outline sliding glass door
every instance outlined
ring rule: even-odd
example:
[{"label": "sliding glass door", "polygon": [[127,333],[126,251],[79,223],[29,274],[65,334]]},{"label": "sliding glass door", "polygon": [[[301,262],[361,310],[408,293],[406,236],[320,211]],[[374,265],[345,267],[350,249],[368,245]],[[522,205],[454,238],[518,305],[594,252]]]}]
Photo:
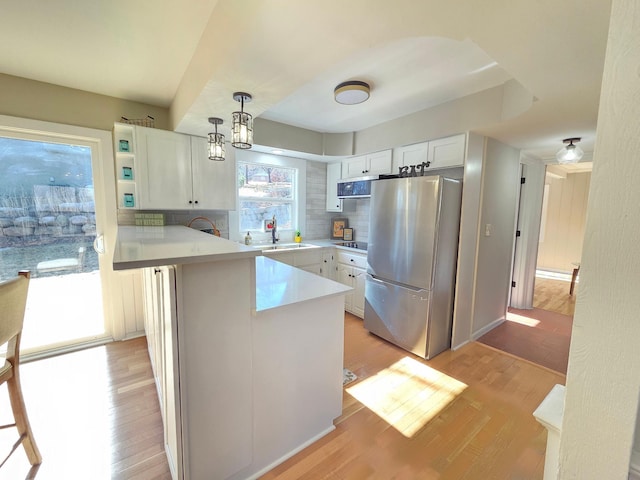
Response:
[{"label": "sliding glass door", "polygon": [[6,135],[0,130],[0,280],[15,276],[18,270],[30,270],[32,274],[22,340],[22,352],[30,353],[67,348],[74,344],[98,341],[111,335],[105,323],[99,257],[101,239],[98,233],[102,231],[96,211],[96,196],[94,190],[94,177],[95,151],[90,142],[46,135],[12,133]]}]

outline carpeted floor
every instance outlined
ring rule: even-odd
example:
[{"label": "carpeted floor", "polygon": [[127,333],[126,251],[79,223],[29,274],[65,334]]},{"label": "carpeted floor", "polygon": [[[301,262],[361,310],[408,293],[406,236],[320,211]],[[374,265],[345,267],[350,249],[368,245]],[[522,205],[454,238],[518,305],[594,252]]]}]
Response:
[{"label": "carpeted floor", "polygon": [[536,308],[529,310],[509,309],[506,321],[477,340],[485,344],[566,375],[567,369],[572,322],[572,316],[565,315]]}]

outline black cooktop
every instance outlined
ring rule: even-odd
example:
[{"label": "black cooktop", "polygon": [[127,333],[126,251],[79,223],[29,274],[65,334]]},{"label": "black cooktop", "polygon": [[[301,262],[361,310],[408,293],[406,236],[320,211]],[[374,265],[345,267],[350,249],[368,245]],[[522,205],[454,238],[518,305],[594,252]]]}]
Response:
[{"label": "black cooktop", "polygon": [[367,242],[355,241],[351,241],[347,242],[339,242],[335,245],[340,246],[352,248],[366,251],[367,249]]}]

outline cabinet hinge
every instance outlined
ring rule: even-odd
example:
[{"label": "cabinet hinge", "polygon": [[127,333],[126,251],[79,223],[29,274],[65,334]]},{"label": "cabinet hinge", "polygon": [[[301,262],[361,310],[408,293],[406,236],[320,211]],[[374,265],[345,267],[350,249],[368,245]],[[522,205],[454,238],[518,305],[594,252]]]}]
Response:
[{"label": "cabinet hinge", "polygon": [[513,281],[512,280],[511,285],[514,289],[516,287],[516,283],[517,282]]},{"label": "cabinet hinge", "polygon": [[521,177],[520,182],[521,184],[525,184],[526,183],[526,179],[525,177]]}]

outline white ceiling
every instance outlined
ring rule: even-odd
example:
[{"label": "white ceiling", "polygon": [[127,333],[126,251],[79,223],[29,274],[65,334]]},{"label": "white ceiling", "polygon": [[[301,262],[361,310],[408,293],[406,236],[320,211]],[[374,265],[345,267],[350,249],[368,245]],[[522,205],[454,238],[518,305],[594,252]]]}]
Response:
[{"label": "white ceiling", "polygon": [[[543,158],[553,156],[566,137],[583,136],[582,148],[587,152],[593,149],[610,6],[609,0],[538,0],[534,2],[409,0],[379,1],[308,0],[303,2],[284,2],[277,0],[114,0],[93,3],[79,0],[52,0],[48,2],[0,0],[0,72],[13,75],[170,108],[176,130],[203,135],[209,130],[206,117],[227,115],[239,106],[230,98],[233,91],[247,91],[255,97],[246,109],[255,116],[323,132],[355,131],[503,83],[513,77],[538,99],[528,111],[514,119],[494,125],[481,125],[475,130]],[[332,101],[334,85],[348,79],[361,79],[372,84],[371,100],[359,106],[341,106]]]}]

